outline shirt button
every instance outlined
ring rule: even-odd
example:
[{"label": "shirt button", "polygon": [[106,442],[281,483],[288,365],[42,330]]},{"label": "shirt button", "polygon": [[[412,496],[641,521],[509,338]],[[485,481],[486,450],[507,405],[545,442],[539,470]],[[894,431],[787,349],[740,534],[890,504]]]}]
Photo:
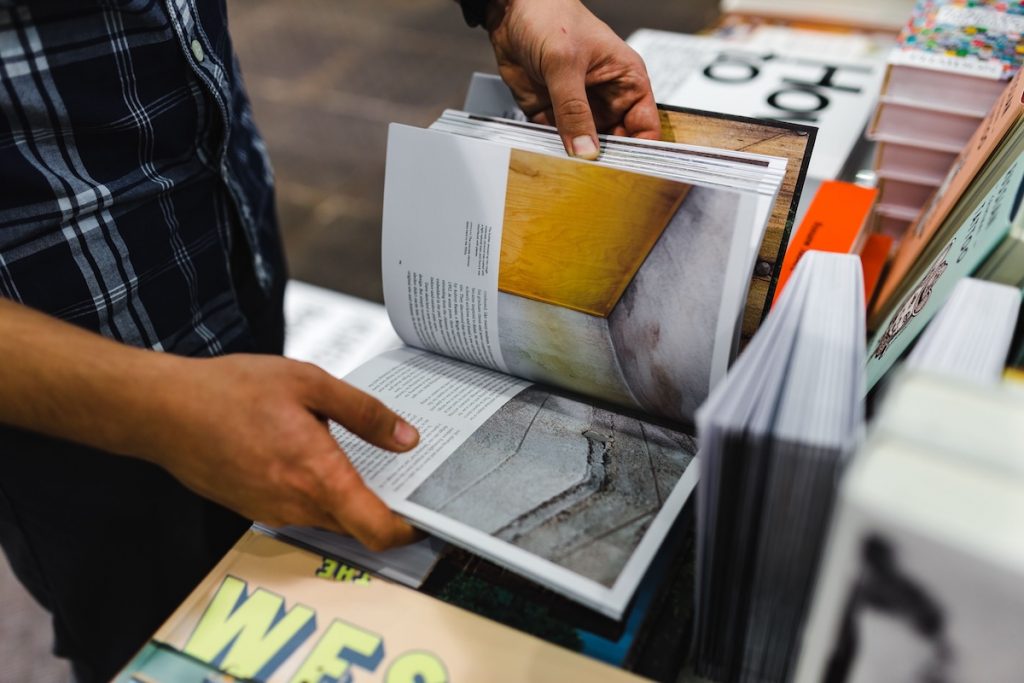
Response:
[{"label": "shirt button", "polygon": [[204,53],[203,48],[199,41],[195,39],[193,39],[190,46],[193,54],[195,58],[198,62],[202,62],[204,59]]}]

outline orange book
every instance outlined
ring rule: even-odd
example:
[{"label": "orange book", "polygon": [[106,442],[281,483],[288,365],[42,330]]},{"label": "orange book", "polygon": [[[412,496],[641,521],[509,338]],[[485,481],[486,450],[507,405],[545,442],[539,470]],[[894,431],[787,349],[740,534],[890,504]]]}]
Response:
[{"label": "orange book", "polygon": [[874,233],[868,236],[860,253],[862,266],[865,291],[865,303],[869,304],[876,288],[894,241],[891,236],[878,233]]},{"label": "orange book", "polygon": [[912,280],[908,276],[920,256],[973,180],[979,173],[1011,127],[1024,111],[1024,70],[1020,70],[1009,84],[962,151],[942,186],[937,190],[929,204],[925,206],[902,239],[870,312],[870,319],[877,321],[902,294],[904,282]]},{"label": "orange book", "polygon": [[773,300],[774,304],[803,254],[810,250],[840,253],[857,253],[864,230],[878,191],[842,181],[827,180],[822,182],[790,244],[784,258]]}]

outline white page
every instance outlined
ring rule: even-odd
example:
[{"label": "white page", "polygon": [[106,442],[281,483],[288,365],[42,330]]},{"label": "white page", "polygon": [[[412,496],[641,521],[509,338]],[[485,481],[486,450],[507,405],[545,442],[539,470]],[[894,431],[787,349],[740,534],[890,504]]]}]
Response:
[{"label": "white page", "polygon": [[511,376],[453,360],[421,350],[406,347],[389,351],[373,358],[345,377],[347,382],[373,395],[417,427],[421,436],[421,444],[405,454],[394,454],[369,444],[332,423],[332,432],[368,485],[392,506],[413,491],[430,473],[495,412],[513,396],[531,384]]},{"label": "white page", "polygon": [[454,136],[433,135],[416,128],[394,124],[389,127],[383,219],[382,258],[384,297],[396,331],[410,345],[507,372],[498,339],[497,292],[498,264],[510,150],[497,145],[482,145]]},{"label": "white page", "polygon": [[393,454],[368,445],[333,424],[332,432],[366,482],[390,507],[423,529],[510,568],[615,619],[621,615],[650,562],[697,481],[693,439],[673,430],[592,406],[502,374],[426,352],[407,348],[381,354],[346,377],[346,381],[377,396],[420,429],[423,444],[405,454]]},{"label": "white page", "polygon": [[392,327],[385,308],[379,304],[291,279],[286,286],[284,304],[286,325],[285,356],[317,365],[339,378],[378,353],[401,345],[401,341]]}]

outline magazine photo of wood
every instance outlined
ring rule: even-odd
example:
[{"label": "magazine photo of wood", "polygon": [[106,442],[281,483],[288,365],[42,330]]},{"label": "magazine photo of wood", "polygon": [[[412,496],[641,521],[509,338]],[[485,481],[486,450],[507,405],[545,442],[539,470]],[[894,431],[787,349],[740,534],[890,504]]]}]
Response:
[{"label": "magazine photo of wood", "polygon": [[[524,203],[517,193],[529,188],[516,177],[514,152],[510,170],[498,281],[498,333],[502,356],[511,374],[561,386],[616,403],[679,419],[697,408],[710,381],[715,339],[705,331],[716,327],[725,286],[722,260],[729,249],[738,215],[734,194],[548,157],[544,161],[550,165],[564,164],[583,172],[574,177],[587,184],[576,192],[560,190],[550,203],[551,186],[540,182],[531,186],[541,194],[525,198],[537,208],[523,227],[523,212],[512,212],[513,229],[509,235],[509,205]],[[503,284],[528,273],[528,293],[511,291]],[[595,195],[605,197],[614,205],[594,216],[588,213]],[[668,379],[682,367],[692,382],[683,383]],[[596,294],[604,297],[586,310],[583,296]],[[638,202],[630,198],[638,195],[637,185],[649,193]],[[612,190],[590,181],[599,175]],[[522,267],[527,253],[536,255],[531,264]],[[631,208],[624,221],[621,207]]]},{"label": "magazine photo of wood", "polygon": [[814,146],[817,131],[814,127],[675,107],[661,106],[659,110],[661,121],[661,138],[666,141],[782,157],[789,161],[758,252],[758,266],[751,279],[743,316],[742,335],[745,340],[752,336],[769,310],[796,215],[796,210],[802,195],[810,157]]},{"label": "magazine photo of wood", "polygon": [[686,184],[648,176],[621,173],[609,168],[513,149],[510,159],[498,281],[498,290],[602,317],[608,316],[682,202],[689,188]]}]

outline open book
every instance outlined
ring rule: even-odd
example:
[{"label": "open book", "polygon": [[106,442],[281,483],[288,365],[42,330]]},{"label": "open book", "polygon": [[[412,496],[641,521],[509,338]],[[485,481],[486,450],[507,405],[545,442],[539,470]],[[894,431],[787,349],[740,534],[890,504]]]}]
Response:
[{"label": "open book", "polygon": [[[383,233],[383,282],[388,314],[407,347],[384,352],[347,375],[346,380],[378,397],[420,429],[421,445],[400,456],[369,446],[334,424],[332,431],[368,485],[411,523],[513,570],[615,619],[622,614],[667,530],[696,484],[692,415],[727,369],[737,345],[754,265],[789,162],[786,158],[669,143],[604,138],[602,159],[592,163],[567,158],[553,129],[448,111],[429,131],[393,124],[389,135]],[[794,193],[788,192],[782,215],[789,215]]]}]

